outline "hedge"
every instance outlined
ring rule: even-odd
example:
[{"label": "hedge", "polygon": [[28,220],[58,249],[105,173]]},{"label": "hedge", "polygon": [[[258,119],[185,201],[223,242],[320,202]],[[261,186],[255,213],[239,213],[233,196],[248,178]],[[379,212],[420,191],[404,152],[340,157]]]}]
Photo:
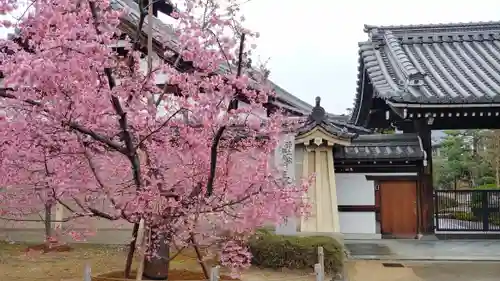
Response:
[{"label": "hedge", "polygon": [[[474,214],[470,212],[455,212],[451,213],[449,218],[465,221],[482,221],[482,218],[481,218],[474,216]],[[488,222],[496,225],[500,225],[500,219],[496,217],[488,217]]]},{"label": "hedge", "polygon": [[341,273],[344,255],[343,247],[338,241],[331,237],[323,236],[289,236],[277,235],[267,230],[260,230],[250,239],[249,244],[250,250],[253,255],[252,263],[257,266],[276,269],[284,268],[293,269],[312,269],[318,261],[317,247],[322,246],[324,250],[325,264],[325,272],[331,274]]}]

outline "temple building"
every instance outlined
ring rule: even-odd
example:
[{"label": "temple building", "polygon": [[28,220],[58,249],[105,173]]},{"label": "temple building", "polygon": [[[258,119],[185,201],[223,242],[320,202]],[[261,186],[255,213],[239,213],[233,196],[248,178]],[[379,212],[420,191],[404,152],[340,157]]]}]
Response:
[{"label": "temple building", "polygon": [[[432,161],[431,130],[486,128],[500,128],[500,22],[483,23],[397,26],[365,26],[367,40],[359,43],[358,80],[353,111],[350,116],[339,116],[326,113],[318,96],[313,107],[271,82],[277,97],[270,101],[268,110],[275,108],[285,109],[289,116],[305,116],[309,121],[296,132],[284,135],[275,157],[286,167],[286,176],[296,180],[316,173],[316,180],[306,197],[313,207],[308,218],[290,218],[286,224],[278,227],[277,231],[284,233],[302,233],[340,234],[347,238],[416,238],[442,230],[458,230],[445,228],[434,206],[434,199],[442,196],[432,189]],[[177,39],[172,27],[153,17],[153,64],[164,61],[172,63],[172,57],[165,57],[165,49],[175,52],[178,48]],[[120,29],[130,36],[135,34],[139,18],[139,6],[132,0],[113,0],[112,4],[116,9],[127,8],[127,12],[122,19]],[[479,228],[473,230],[485,232],[493,230],[486,217]],[[155,8],[157,12],[170,13],[173,8],[163,4]],[[157,75],[157,85],[168,84],[167,76]],[[193,67],[186,63],[179,63],[178,70],[186,71]],[[233,66],[220,65],[221,73]],[[379,132],[396,129],[396,133],[386,134]],[[142,28],[147,30],[147,21]],[[144,31],[141,40],[146,40]],[[107,229],[103,224],[99,229]],[[243,100],[239,105],[246,106]]]},{"label": "temple building", "polygon": [[[476,191],[459,192],[434,190],[432,180],[432,147],[431,130],[492,129],[500,129],[500,26],[500,22],[471,22],[473,23],[438,24],[395,26],[377,26],[365,25],[366,41],[359,43],[358,82],[354,107],[349,123],[375,130],[390,129],[397,129],[406,133],[415,133],[420,137],[427,159],[427,164],[422,172],[419,197],[422,203],[425,233],[455,234],[470,237],[500,235],[500,226],[490,223],[500,216],[497,208],[488,207],[492,198],[496,196],[494,191]],[[482,198],[474,216],[479,222],[475,223],[447,218],[440,203],[454,197],[465,198],[461,201],[465,208],[475,208],[468,198],[473,196]]]},{"label": "temple building", "polygon": [[[282,226],[278,227],[278,232],[291,234],[297,231],[306,233],[335,234],[341,234],[346,238],[380,238],[385,237],[418,238],[424,229],[423,208],[417,195],[420,188],[420,175],[427,163],[421,140],[416,134],[375,134],[365,128],[332,120],[321,106],[319,97],[317,97],[315,106],[311,111],[306,124],[299,130],[293,134],[294,145],[292,150],[277,149],[278,153],[288,152],[293,154],[295,164],[290,172],[295,174],[296,178],[308,177],[312,172],[316,174],[315,183],[310,189],[306,199],[313,206],[309,218],[300,218],[300,222],[295,221],[288,230]],[[395,209],[401,210],[395,213]]]}]

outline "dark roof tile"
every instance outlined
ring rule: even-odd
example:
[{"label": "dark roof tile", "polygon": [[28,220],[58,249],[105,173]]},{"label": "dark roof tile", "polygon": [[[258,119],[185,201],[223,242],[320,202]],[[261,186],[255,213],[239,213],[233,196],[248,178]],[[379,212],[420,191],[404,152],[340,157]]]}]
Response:
[{"label": "dark roof tile", "polygon": [[[153,37],[164,46],[172,50],[176,50],[179,48],[178,39],[172,26],[164,23],[156,17],[153,17]],[[282,105],[287,109],[291,109],[305,115],[312,109],[312,106],[291,94],[271,81],[270,82],[279,100],[280,99],[291,106],[278,102],[276,102],[278,106]],[[112,8],[119,10],[124,9],[128,12],[123,16],[123,20],[127,21],[134,25],[138,24],[139,16],[139,8],[137,3],[133,0],[112,0],[111,3]],[[221,65],[220,70],[222,72],[228,71],[228,65]],[[147,20],[143,26],[143,30],[147,30]],[[134,33],[129,35],[135,35]]]},{"label": "dark roof tile", "polygon": [[368,41],[359,43],[360,65],[358,79],[357,95],[354,113],[359,105],[363,70],[367,74],[374,88],[375,96],[394,102],[409,103],[500,103],[500,22],[480,22],[473,23],[397,26],[364,26],[370,38]]},{"label": "dark roof tile", "polygon": [[416,161],[425,159],[425,154],[423,150],[421,142],[416,134],[373,134],[371,135],[361,135],[353,139],[350,146],[338,146],[334,148],[334,157],[335,161],[391,161]]}]

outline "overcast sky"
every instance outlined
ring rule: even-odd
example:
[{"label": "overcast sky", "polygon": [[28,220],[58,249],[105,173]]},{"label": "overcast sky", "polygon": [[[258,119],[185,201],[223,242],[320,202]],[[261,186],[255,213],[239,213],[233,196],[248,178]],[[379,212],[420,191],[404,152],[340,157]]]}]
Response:
[{"label": "overcast sky", "polygon": [[358,51],[358,42],[366,40],[367,36],[363,31],[363,24],[381,25],[418,24],[500,20],[500,1],[490,0],[459,1],[435,0],[404,1],[400,0],[298,0],[252,0],[243,7],[250,28],[261,33],[258,50],[262,57],[271,57],[269,64],[272,80],[289,92],[307,102],[313,105],[315,96],[321,96],[323,105],[327,111],[338,114],[344,113],[345,109],[352,106],[356,88]]}]

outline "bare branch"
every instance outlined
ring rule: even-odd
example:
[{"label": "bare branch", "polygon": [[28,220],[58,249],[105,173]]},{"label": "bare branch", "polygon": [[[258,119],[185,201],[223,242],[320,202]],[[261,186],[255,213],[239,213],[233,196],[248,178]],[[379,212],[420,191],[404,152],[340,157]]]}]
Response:
[{"label": "bare branch", "polygon": [[91,137],[95,140],[100,142],[121,153],[126,155],[128,153],[127,152],[124,147],[120,144],[104,136],[82,126],[75,122],[71,122],[67,123],[67,125],[74,130]]},{"label": "bare branch", "polygon": [[[72,213],[76,213],[71,207],[58,198],[55,198],[57,202],[67,209],[69,211]],[[83,210],[85,211],[84,208]]]},{"label": "bare branch", "polygon": [[181,111],[184,109],[179,109],[175,112],[164,121],[159,127],[152,131],[141,140],[139,142],[135,149],[136,149],[142,145],[146,140],[154,134],[158,132],[166,126],[171,120],[171,119]]},{"label": "bare branch", "polygon": [[[0,90],[0,97],[2,97],[10,99],[16,99],[18,98],[14,95],[7,92],[9,90],[14,90],[10,88],[5,88],[7,89]],[[30,99],[26,99],[22,101],[24,102],[34,106],[41,106],[41,103],[38,102],[34,100]]]}]

